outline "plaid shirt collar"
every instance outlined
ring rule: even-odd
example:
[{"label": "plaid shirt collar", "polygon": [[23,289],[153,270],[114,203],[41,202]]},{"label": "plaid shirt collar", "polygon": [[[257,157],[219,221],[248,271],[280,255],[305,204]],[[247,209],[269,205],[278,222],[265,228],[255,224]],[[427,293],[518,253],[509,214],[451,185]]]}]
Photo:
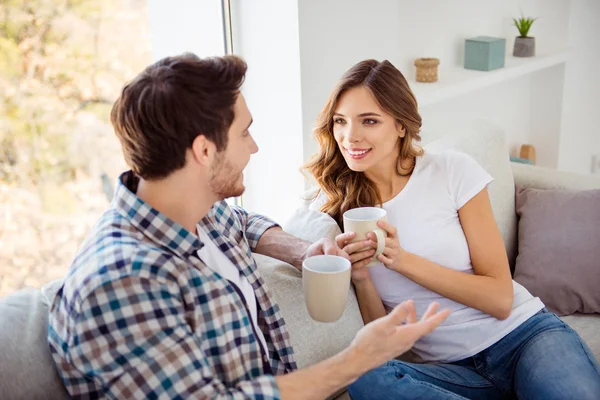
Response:
[{"label": "plaid shirt collar", "polygon": [[177,255],[186,259],[194,254],[204,246],[197,236],[189,231],[179,224],[164,215],[139,198],[136,194],[139,182],[139,178],[135,176],[132,171],[127,171],[119,177],[118,183],[112,203],[113,207],[137,229],[161,247],[168,249]]}]

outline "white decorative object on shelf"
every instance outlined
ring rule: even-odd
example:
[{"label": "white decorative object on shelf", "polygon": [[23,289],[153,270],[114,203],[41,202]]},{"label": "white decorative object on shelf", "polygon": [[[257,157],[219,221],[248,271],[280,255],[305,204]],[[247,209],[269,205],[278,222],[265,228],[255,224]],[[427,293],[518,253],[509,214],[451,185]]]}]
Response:
[{"label": "white decorative object on shelf", "polygon": [[417,98],[418,103],[420,107],[436,103],[505,81],[513,79],[564,63],[566,62],[568,53],[566,51],[548,55],[542,55],[530,58],[525,58],[507,57],[505,68],[488,72],[471,70],[467,70],[460,67],[449,69],[444,71],[443,78],[434,85],[416,82],[415,80],[409,80],[410,87]]}]

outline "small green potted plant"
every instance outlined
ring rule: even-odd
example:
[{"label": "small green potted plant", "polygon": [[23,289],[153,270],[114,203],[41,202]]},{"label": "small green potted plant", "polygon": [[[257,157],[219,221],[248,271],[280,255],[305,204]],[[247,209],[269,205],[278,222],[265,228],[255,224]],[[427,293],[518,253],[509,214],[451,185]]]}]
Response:
[{"label": "small green potted plant", "polygon": [[538,18],[534,18],[521,16],[520,18],[513,18],[514,24],[517,28],[520,35],[515,38],[513,53],[513,56],[518,57],[531,57],[535,56],[535,38],[528,36],[529,31],[532,25]]}]

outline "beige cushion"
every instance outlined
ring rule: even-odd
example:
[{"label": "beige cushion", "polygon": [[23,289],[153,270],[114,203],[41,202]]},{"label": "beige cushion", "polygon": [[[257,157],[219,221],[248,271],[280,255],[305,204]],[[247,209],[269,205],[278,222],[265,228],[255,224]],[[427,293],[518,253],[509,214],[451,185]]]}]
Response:
[{"label": "beige cushion", "polygon": [[[300,368],[308,366],[337,354],[351,343],[356,333],[363,325],[355,293],[351,289],[345,312],[338,321],[331,323],[322,323],[313,321],[306,310],[302,288],[301,272],[287,263],[265,256],[254,254],[260,272],[264,279],[274,299],[279,305],[289,330],[297,362]],[[314,242],[324,237],[333,238],[341,232],[334,220],[328,215],[301,207],[283,226],[285,231],[304,240]]]},{"label": "beige cushion", "polygon": [[345,312],[338,321],[331,323],[322,323],[313,321],[306,310],[302,288],[301,272],[290,265],[275,259],[261,255],[255,254],[255,259],[258,264],[259,270],[268,287],[271,294],[280,307],[289,331],[297,362],[300,368],[311,365],[328,358],[338,353],[349,345],[358,331],[363,325],[354,290],[350,292]]},{"label": "beige cushion", "polygon": [[446,137],[430,143],[425,146],[426,150],[440,151],[450,149],[459,151],[467,154],[474,158],[494,179],[488,189],[494,214],[505,244],[508,257],[512,268],[516,255],[516,240],[517,218],[515,212],[515,195],[514,182],[507,144],[503,132],[497,129],[487,129],[475,134],[471,133]]},{"label": "beige cushion", "polygon": [[66,399],[68,396],[55,368],[47,342],[48,312],[48,307],[40,291],[33,289],[24,289],[0,299],[0,398],[7,399]]},{"label": "beige cushion", "polygon": [[540,167],[522,164],[512,163],[512,167],[515,183],[517,185],[530,188],[543,189],[583,190],[597,189],[600,188],[600,177],[577,174]]}]

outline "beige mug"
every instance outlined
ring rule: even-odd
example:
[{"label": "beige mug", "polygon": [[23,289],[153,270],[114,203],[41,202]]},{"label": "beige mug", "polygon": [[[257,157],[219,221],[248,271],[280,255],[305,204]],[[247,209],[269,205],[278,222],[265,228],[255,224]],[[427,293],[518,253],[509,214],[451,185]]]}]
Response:
[{"label": "beige mug", "polygon": [[[376,225],[379,220],[387,221],[387,213],[384,209],[376,207],[360,207],[346,211],[343,216],[344,233],[355,232],[355,236],[351,243],[359,241],[363,241],[367,239],[367,234],[373,232],[377,239],[377,248],[372,260],[366,267],[376,266],[379,262],[377,258],[384,250],[387,233]],[[358,251],[368,250],[366,247]]]},{"label": "beige mug", "polygon": [[303,291],[308,312],[313,320],[321,322],[333,322],[339,319],[342,315],[345,309],[350,288],[351,274],[351,265],[350,261],[343,257],[331,255],[319,255],[306,258],[303,262],[302,275]]}]

